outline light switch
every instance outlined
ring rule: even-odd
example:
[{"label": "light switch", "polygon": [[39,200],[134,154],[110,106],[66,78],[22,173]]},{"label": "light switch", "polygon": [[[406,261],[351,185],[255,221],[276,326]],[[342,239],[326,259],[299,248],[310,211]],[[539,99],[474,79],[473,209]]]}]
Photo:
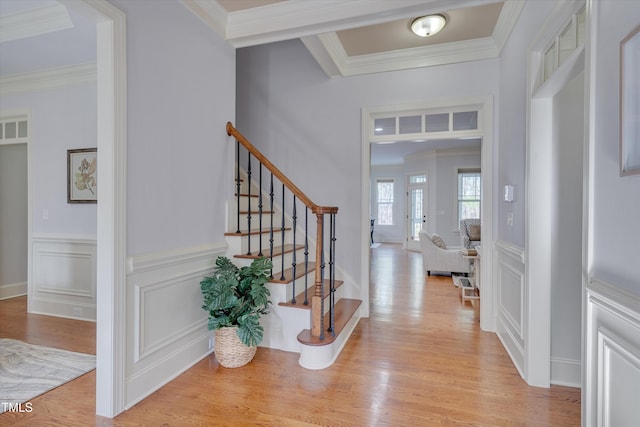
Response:
[{"label": "light switch", "polygon": [[513,216],[513,212],[508,212],[507,217],[507,223],[509,226],[513,226],[513,220],[514,222]]}]

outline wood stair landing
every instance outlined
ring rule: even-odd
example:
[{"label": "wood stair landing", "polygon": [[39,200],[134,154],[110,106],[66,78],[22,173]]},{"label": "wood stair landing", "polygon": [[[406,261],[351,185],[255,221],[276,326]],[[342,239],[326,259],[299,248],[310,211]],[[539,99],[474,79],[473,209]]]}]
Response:
[{"label": "wood stair landing", "polygon": [[[335,338],[330,332],[326,331],[324,340],[321,340],[317,337],[312,336],[310,329],[306,329],[298,334],[297,339],[301,344],[312,346],[323,346],[333,343],[340,334],[355,313],[358,309],[362,302],[361,300],[342,298],[336,303],[334,308],[335,312]],[[324,317],[324,325],[326,326],[330,324],[330,313],[326,313]]]}]

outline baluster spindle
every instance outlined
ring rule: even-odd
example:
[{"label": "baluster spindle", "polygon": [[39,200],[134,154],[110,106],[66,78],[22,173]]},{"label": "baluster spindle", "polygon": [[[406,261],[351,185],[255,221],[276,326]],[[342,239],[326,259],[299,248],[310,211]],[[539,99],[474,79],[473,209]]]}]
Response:
[{"label": "baluster spindle", "polygon": [[241,206],[240,200],[241,196],[240,195],[241,184],[240,173],[240,143],[238,140],[236,143],[236,190],[237,210],[236,215],[237,213],[237,228],[236,233],[239,234],[240,232],[240,204]]},{"label": "baluster spindle", "polygon": [[309,211],[308,207],[305,207],[305,236],[304,253],[305,271],[304,269],[305,274],[304,295],[304,300],[303,305],[309,305],[308,294],[308,284],[309,262],[309,257],[308,234],[308,211]]},{"label": "baluster spindle", "polygon": [[247,217],[248,231],[248,235],[247,255],[251,255],[251,217],[252,219],[251,210],[252,205],[251,200],[251,178],[252,174],[251,167],[251,154],[252,153],[248,152],[247,180],[247,198],[248,202]]},{"label": "baluster spindle", "polygon": [[284,281],[285,279],[284,273],[285,267],[284,269],[285,262],[284,264],[285,244],[285,186],[283,182],[282,187],[282,206],[281,229],[281,275],[280,280]]},{"label": "baluster spindle", "polygon": [[262,233],[263,221],[263,205],[262,182],[262,177],[263,165],[261,161],[259,164],[259,185],[258,196],[259,198],[258,203],[259,213],[258,211],[259,219],[259,249],[258,256],[263,257],[263,250],[262,252],[263,245],[263,237]]},{"label": "baluster spindle", "polygon": [[293,225],[293,248],[294,248],[292,256],[292,270],[293,274],[292,287],[293,292],[292,293],[292,298],[291,302],[296,305],[296,272],[297,266],[296,261],[297,261],[296,240],[297,217],[296,204],[296,197],[294,193],[293,198],[293,211],[292,215]]},{"label": "baluster spindle", "polygon": [[330,216],[329,243],[329,260],[330,302],[329,300],[330,308],[330,323],[329,330],[334,338],[335,336],[335,291],[336,293],[335,284],[335,240],[336,242],[335,233],[335,214],[331,213]]},{"label": "baluster spindle", "polygon": [[[271,173],[270,184],[270,194],[269,192],[270,200],[270,211],[272,212],[270,220],[270,236],[269,240],[270,244],[270,249],[269,256],[271,261],[273,261],[274,237],[274,226],[273,222],[274,202],[274,188],[273,173]],[[273,267],[271,270],[271,278],[273,278]]]},{"label": "baluster spindle", "polygon": [[[324,330],[325,332],[324,323],[324,290],[325,264],[324,249],[321,253],[320,278],[320,282],[321,284],[320,289],[321,293],[320,308],[320,330],[321,332],[319,338],[323,341],[325,337]],[[322,235],[323,243],[319,246],[324,247],[324,239]]]}]

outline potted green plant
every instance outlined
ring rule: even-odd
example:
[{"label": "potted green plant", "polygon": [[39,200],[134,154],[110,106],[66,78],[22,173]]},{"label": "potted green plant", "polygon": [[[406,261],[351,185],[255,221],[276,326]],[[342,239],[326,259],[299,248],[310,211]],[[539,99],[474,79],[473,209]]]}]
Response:
[{"label": "potted green plant", "polygon": [[272,266],[272,262],[267,258],[262,257],[254,260],[250,266],[238,267],[226,257],[221,256],[216,259],[214,272],[212,276],[204,278],[200,283],[204,301],[202,308],[209,313],[208,328],[215,331],[215,345],[214,349],[215,357],[222,366],[229,367],[237,367],[242,366],[251,361],[256,351],[257,345],[263,340],[264,330],[259,321],[260,317],[268,313],[271,303],[269,299],[270,293],[266,285],[270,278]]}]

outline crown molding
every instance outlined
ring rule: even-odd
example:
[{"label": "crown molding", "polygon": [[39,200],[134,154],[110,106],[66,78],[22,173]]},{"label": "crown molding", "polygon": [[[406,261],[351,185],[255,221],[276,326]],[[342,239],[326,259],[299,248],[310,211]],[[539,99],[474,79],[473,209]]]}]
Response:
[{"label": "crown molding", "polygon": [[97,71],[96,62],[80,64],[38,71],[14,75],[4,76],[0,76],[0,96],[7,96],[22,93],[42,91],[89,83],[95,83],[97,78]]},{"label": "crown molding", "polygon": [[493,32],[492,37],[494,40],[500,54],[510,35],[517,22],[526,3],[526,0],[507,0],[504,4]]},{"label": "crown molding", "polygon": [[[317,36],[327,53],[326,57],[316,52],[312,54],[316,60],[332,60],[342,76],[355,75],[399,70],[470,61],[496,58],[499,54],[499,50],[492,38],[486,38],[414,48],[405,49],[380,53],[347,57],[336,33],[329,33]],[[331,68],[331,64],[321,63],[322,69]]]},{"label": "crown molding", "polygon": [[221,36],[227,40],[226,33],[228,15],[229,15],[223,7],[215,0],[180,0],[181,3],[190,11],[200,19],[208,26]]},{"label": "crown molding", "polygon": [[74,27],[66,8],[60,3],[52,5],[4,16],[0,16],[0,43],[44,34]]}]

